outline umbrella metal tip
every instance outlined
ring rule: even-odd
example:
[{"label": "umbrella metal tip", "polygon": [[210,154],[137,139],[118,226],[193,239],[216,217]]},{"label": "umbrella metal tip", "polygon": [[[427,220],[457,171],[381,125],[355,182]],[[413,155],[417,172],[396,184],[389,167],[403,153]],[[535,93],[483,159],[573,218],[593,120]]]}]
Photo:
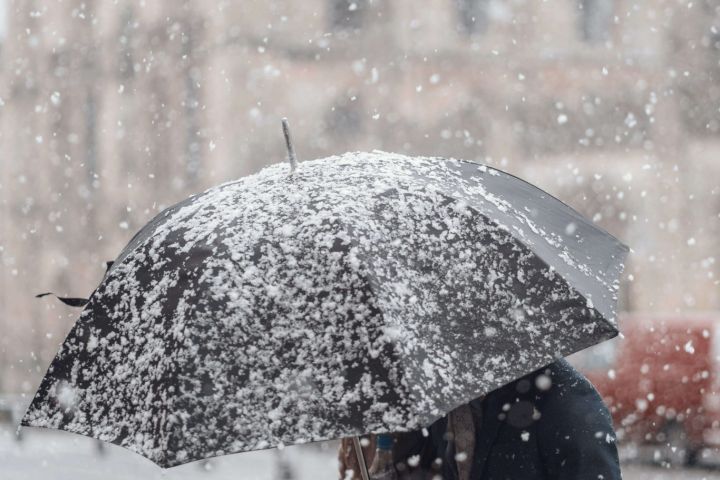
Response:
[{"label": "umbrella metal tip", "polygon": [[288,121],[286,117],[282,117],[281,122],[284,136],[288,153],[288,160],[290,164],[290,173],[294,173],[297,167],[297,161],[292,142],[290,134],[289,125]]}]

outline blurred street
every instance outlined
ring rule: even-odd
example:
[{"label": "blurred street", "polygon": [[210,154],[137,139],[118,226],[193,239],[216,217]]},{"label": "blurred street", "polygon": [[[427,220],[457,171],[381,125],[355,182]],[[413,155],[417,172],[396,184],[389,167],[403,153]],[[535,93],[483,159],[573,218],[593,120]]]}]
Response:
[{"label": "blurred street", "polygon": [[[274,449],[233,455],[205,462],[197,462],[166,470],[161,469],[147,460],[120,447],[99,443],[85,437],[61,432],[36,429],[24,429],[22,439],[18,442],[7,424],[0,427],[0,463],[3,467],[3,479],[14,480],[62,480],[70,478],[77,480],[93,479],[120,480],[132,479],[151,480],[187,480],[191,479],[208,480],[333,480],[337,479],[336,453],[337,443],[333,442],[303,446],[289,447],[280,452]],[[623,476],[624,480],[720,480],[720,462],[713,458],[707,466],[680,470],[670,470],[647,462],[635,461],[623,465]]]},{"label": "blurred street", "polygon": [[677,479],[690,480],[705,480],[720,479],[720,470],[694,469],[672,470],[664,470],[655,466],[639,465],[625,465],[623,468],[623,478],[627,480],[673,480]]},{"label": "blurred street", "polygon": [[[281,453],[275,449],[229,456],[207,462],[197,462],[167,470],[163,470],[146,459],[115,445],[101,444],[89,438],[63,432],[24,428],[22,441],[15,441],[13,432],[4,424],[0,429],[0,462],[3,480],[59,480],[63,479],[86,480],[94,479],[117,480],[139,479],[146,480],[228,479],[259,480],[281,479],[308,480],[335,479],[337,468],[335,460],[336,443],[288,448]],[[289,477],[282,467],[284,459],[293,475]]]}]

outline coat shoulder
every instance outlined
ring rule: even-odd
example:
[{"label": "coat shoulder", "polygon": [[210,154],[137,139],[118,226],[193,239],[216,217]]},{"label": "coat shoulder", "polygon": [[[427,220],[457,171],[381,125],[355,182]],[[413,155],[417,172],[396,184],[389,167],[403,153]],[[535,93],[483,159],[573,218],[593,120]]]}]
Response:
[{"label": "coat shoulder", "polygon": [[521,403],[532,404],[546,419],[554,417],[572,421],[592,419],[592,423],[596,425],[611,426],[612,422],[610,414],[601,397],[597,391],[587,378],[578,371],[566,359],[559,359],[515,381],[488,395],[496,405]]},{"label": "coat shoulder", "polygon": [[510,383],[491,393],[490,395],[504,398],[511,397],[539,396],[545,398],[549,397],[571,395],[579,393],[597,393],[592,384],[565,359],[559,359],[554,362],[540,368]]},{"label": "coat shoulder", "polygon": [[587,378],[573,367],[567,360],[561,359],[533,373],[533,383],[538,394],[547,401],[554,401],[559,398],[564,398],[568,400],[583,400],[572,402],[563,402],[563,405],[581,407],[588,405],[604,410],[605,406],[598,392]]}]

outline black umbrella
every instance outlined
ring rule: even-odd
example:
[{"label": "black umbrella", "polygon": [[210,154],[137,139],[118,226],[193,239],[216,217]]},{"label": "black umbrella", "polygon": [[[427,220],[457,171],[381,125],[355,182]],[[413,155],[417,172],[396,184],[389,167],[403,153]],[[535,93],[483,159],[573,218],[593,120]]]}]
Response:
[{"label": "black umbrella", "polygon": [[54,360],[22,422],[26,425],[63,429],[119,444],[166,467],[223,454],[362,434],[410,430],[424,427],[454,408],[561,357],[617,335],[615,310],[619,276],[628,247],[552,196],[514,176],[480,164],[452,159],[415,157],[376,151],[351,153],[294,165],[274,164],[253,175],[194,196],[160,213],[129,242],[94,292]]}]

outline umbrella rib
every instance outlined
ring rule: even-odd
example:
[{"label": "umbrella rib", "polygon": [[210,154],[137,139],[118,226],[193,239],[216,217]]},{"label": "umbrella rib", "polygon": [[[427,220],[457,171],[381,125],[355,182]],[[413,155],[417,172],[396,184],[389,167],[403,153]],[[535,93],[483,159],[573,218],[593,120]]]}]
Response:
[{"label": "umbrella rib", "polygon": [[[515,243],[531,252],[534,255],[549,269],[556,269],[544,254],[532,243],[523,241],[511,233],[509,234]],[[468,203],[467,208],[476,214],[482,216],[494,225],[501,225],[499,220],[482,210],[479,206]],[[622,261],[627,253],[627,247],[623,244],[619,242],[620,248],[618,261],[609,266],[614,270],[618,270],[622,271],[624,262]],[[562,276],[564,281],[568,286],[572,290],[587,300],[592,300],[592,297],[580,290],[574,285],[563,275]],[[594,307],[592,308],[610,322],[614,315],[606,314],[610,312],[601,311]],[[451,195],[440,192],[438,194],[450,200],[457,202],[459,200]],[[572,265],[568,265],[570,269],[581,273],[587,276],[588,274],[582,271],[582,269]],[[422,196],[426,196],[424,193],[414,192],[415,195]],[[611,277],[616,277],[613,271],[607,273],[612,273]],[[532,228],[524,222],[526,227]],[[543,234],[539,237],[544,239]],[[606,283],[602,279],[601,283]]]}]

